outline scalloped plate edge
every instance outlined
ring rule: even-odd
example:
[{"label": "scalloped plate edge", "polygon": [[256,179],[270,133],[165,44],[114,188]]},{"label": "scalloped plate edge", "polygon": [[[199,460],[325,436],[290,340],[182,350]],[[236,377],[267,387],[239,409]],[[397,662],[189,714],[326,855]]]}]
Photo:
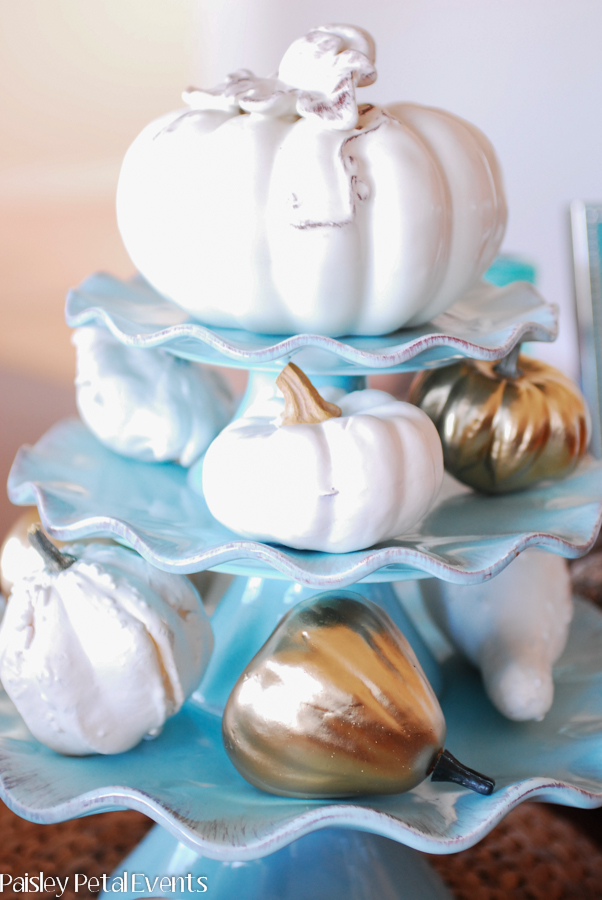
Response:
[{"label": "scalloped plate edge", "polygon": [[496,807],[486,819],[464,836],[447,840],[403,823],[394,815],[361,806],[334,804],[306,812],[273,830],[269,836],[248,841],[244,844],[219,844],[200,837],[182,816],[168,812],[155,798],[141,790],[113,786],[85,793],[48,809],[33,810],[14,799],[2,780],[0,794],[6,805],[23,818],[39,823],[50,824],[118,808],[126,808],[138,811],[148,816],[201,856],[224,861],[246,861],[270,855],[298,839],[317,830],[334,827],[352,828],[380,835],[422,852],[444,855],[459,852],[473,846],[489,833],[511,810],[526,800],[536,800],[583,808],[597,808],[602,806],[602,793],[590,792],[573,786],[565,782],[537,777],[507,787],[481,802],[492,804],[497,795]]},{"label": "scalloped plate edge", "polygon": [[[232,360],[249,366],[278,360],[306,347],[312,347],[332,354],[356,366],[364,366],[370,369],[383,369],[400,365],[429,350],[439,347],[451,347],[467,357],[492,361],[497,360],[508,354],[519,341],[532,340],[547,342],[555,340],[558,332],[558,306],[545,301],[529,282],[516,282],[495,291],[506,294],[521,288],[536,296],[553,321],[551,325],[530,321],[516,325],[504,342],[494,349],[464,338],[441,332],[435,332],[417,337],[407,342],[402,342],[383,353],[360,350],[335,338],[312,333],[287,336],[274,336],[276,343],[256,350],[245,350],[226,340],[207,326],[194,322],[185,322],[165,327],[151,333],[131,335],[121,330],[105,308],[93,305],[74,313],[73,308],[82,292],[81,287],[73,289],[67,293],[65,320],[70,327],[79,327],[96,322],[102,323],[124,345],[143,349],[161,346],[171,341],[183,338],[203,343]],[[103,274],[105,278],[114,278]]]},{"label": "scalloped plate edge", "polygon": [[120,330],[104,309],[92,307],[81,314],[66,316],[67,325],[74,328],[100,322],[124,345],[140,349],[150,349],[159,347],[179,338],[198,340],[230,359],[250,366],[279,360],[309,346],[330,353],[356,366],[362,366],[372,369],[386,369],[408,362],[424,352],[439,347],[448,347],[462,353],[464,357],[488,361],[497,361],[507,355],[519,342],[528,341],[552,342],[558,332],[534,323],[524,323],[517,325],[506,340],[495,348],[489,348],[463,338],[437,333],[421,336],[386,353],[376,353],[358,350],[335,339],[313,334],[303,334],[292,336],[266,348],[245,351],[225,341],[209,329],[196,324],[180,325],[146,335],[129,335]]},{"label": "scalloped plate edge", "polygon": [[[33,495],[43,524],[49,535],[61,540],[75,540],[89,536],[108,533],[127,543],[150,563],[165,571],[187,574],[217,567],[224,573],[229,562],[245,559],[258,560],[276,569],[283,577],[311,587],[336,588],[346,587],[364,580],[382,568],[394,565],[408,567],[402,575],[406,578],[437,577],[448,582],[467,585],[481,583],[497,575],[527,547],[538,546],[565,557],[574,558],[584,555],[593,546],[602,522],[602,504],[589,540],[583,544],[572,544],[564,539],[545,533],[527,533],[516,539],[497,562],[486,568],[470,571],[438,561],[417,550],[402,548],[378,549],[343,571],[326,575],[316,575],[291,559],[286,553],[269,545],[246,540],[228,542],[210,551],[175,561],[155,552],[130,525],[116,518],[98,516],[86,518],[70,525],[61,527],[52,525],[46,507],[46,493],[35,482],[22,482],[18,489],[13,487],[9,476],[8,491],[11,501],[18,505],[29,505]],[[390,572],[391,577],[374,580],[401,581],[400,572]],[[22,447],[15,458],[15,467],[20,455],[29,448]]]}]

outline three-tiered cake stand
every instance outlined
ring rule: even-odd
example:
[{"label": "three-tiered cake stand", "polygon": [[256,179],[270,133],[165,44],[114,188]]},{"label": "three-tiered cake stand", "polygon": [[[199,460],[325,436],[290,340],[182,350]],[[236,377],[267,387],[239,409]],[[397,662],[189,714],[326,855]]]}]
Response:
[{"label": "three-tiered cake stand", "polygon": [[[5,695],[1,700],[0,757],[2,796],[12,809],[35,822],[52,822],[118,807],[137,808],[159,824],[125,862],[118,888],[122,896],[180,896],[207,890],[212,897],[282,898],[442,898],[450,896],[419,852],[452,853],[476,844],[514,806],[528,797],[583,807],[602,806],[602,614],[579,600],[568,645],[555,671],[556,701],[543,722],[513,723],[499,715],[484,694],[478,674],[455,656],[440,665],[404,610],[402,600],[416,579],[433,576],[463,584],[477,583],[497,574],[526,547],[536,545],[569,557],[583,555],[595,541],[602,517],[602,465],[586,459],[570,477],[506,497],[481,497],[449,479],[437,504],[410,535],[346,555],[308,552],[241,539],[212,518],[200,493],[200,461],[188,472],[175,464],[146,464],[109,452],[77,419],[59,423],[34,447],[21,449],[9,477],[9,495],[16,504],[36,504],[49,535],[66,540],[104,534],[128,544],[159,568],[184,574],[211,569],[236,575],[213,616],[215,650],[208,671],[194,696],[166,726],[161,736],[117,757],[62,758],[33,739]],[[355,584],[357,592],[382,605],[407,635],[440,699],[448,725],[447,747],[469,765],[496,778],[496,791],[486,798],[453,785],[425,782],[407,794],[319,802],[272,796],[253,788],[235,770],[222,747],[220,713],[239,674],[290,606],[314,594]],[[99,274],[68,297],[67,320],[70,325],[101,324],[128,346],[158,347],[195,362],[249,369],[249,385],[240,410],[269,385],[292,357],[318,386],[327,383],[358,390],[369,373],[410,371],[462,358],[501,359],[522,341],[555,339],[556,314],[526,282],[501,289],[482,285],[429,325],[386,336],[335,340],[317,335],[276,337],[201,326],[139,279],[127,283]]]}]

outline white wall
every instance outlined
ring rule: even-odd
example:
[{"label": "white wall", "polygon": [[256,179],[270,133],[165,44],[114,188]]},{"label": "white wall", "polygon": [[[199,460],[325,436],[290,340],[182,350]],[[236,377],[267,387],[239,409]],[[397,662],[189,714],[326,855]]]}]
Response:
[{"label": "white wall", "polygon": [[134,137],[149,120],[181,103],[181,88],[190,82],[198,32],[194,24],[197,0],[0,0],[0,367],[66,383],[73,382],[74,354],[63,313],[65,293],[93,271],[103,268],[123,276],[133,270],[117,231],[114,199],[121,159]]},{"label": "white wall", "polygon": [[190,81],[198,34],[193,24],[197,0],[0,0],[0,203],[21,193],[94,191],[114,190],[121,159],[134,137],[150,119],[181,103],[181,90]]},{"label": "white wall", "polygon": [[522,254],[538,265],[540,288],[545,297],[561,306],[561,335],[556,344],[542,349],[541,355],[553,360],[575,377],[577,364],[567,206],[573,198],[602,200],[602,4],[599,0],[441,0],[402,0],[398,2],[341,0],[206,0],[199,5],[201,48],[197,77],[207,84],[219,82],[225,73],[243,66],[265,75],[277,68],[280,55],[289,42],[315,25],[335,21],[353,22],[371,31],[377,43],[378,84],[361,92],[366,100],[409,100],[446,108],[474,122],[488,135],[497,150],[505,176],[510,214],[504,250]]},{"label": "white wall", "polygon": [[[357,23],[371,31],[377,41],[379,81],[363,91],[365,98],[386,101],[405,99],[448,108],[479,125],[496,146],[505,174],[511,216],[504,249],[525,255],[539,266],[541,292],[562,307],[561,339],[544,350],[573,376],[577,370],[568,232],[567,205],[574,197],[602,201],[602,0],[388,0],[319,0],[51,0],[0,0],[0,214],[7,202],[44,195],[106,196],[107,209],[112,203],[120,158],[134,135],[151,118],[180,104],[180,90],[192,79],[205,86],[218,82],[228,72],[244,65],[264,74],[274,71],[287,44],[316,24],[337,20]],[[98,265],[110,265],[114,254],[99,258]],[[11,302],[8,294],[0,298],[0,305]]]}]

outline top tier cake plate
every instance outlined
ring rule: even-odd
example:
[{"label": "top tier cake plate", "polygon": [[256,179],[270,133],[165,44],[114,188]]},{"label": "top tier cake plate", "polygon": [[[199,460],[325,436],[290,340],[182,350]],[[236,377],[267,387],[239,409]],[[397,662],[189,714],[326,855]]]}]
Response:
[{"label": "top tier cake plate", "polygon": [[[56,425],[35,447],[21,449],[9,477],[9,494],[16,504],[35,504],[50,535],[69,540],[103,533],[128,544],[161,569],[189,573],[209,568],[237,575],[212,618],[217,648],[196,696],[166,726],[161,737],[120,756],[73,759],[58,756],[33,740],[4,696],[0,756],[3,797],[16,812],[35,821],[51,822],[117,807],[134,807],[160,824],[125,863],[129,881],[121,895],[154,896],[163,894],[153,875],[191,876],[178,894],[201,891],[205,875],[210,892],[221,899],[243,892],[250,897],[341,897],[442,898],[449,895],[416,850],[448,854],[475,844],[515,805],[528,797],[585,807],[602,805],[602,703],[598,683],[602,675],[602,616],[591,607],[579,602],[568,646],[555,671],[556,699],[543,723],[510,723],[493,709],[475,673],[455,657],[440,665],[404,610],[403,600],[412,601],[413,580],[433,575],[467,585],[492,577],[528,546],[539,546],[568,557],[585,554],[597,536],[602,514],[602,466],[588,459],[568,478],[505,497],[479,497],[449,479],[439,502],[411,535],[347,555],[315,553],[240,539],[215,521],[187,480],[196,476],[172,464],[145,464],[121,457],[104,448],[76,419]],[[359,583],[358,592],[382,605],[407,635],[439,694],[448,725],[448,747],[472,766],[496,777],[496,792],[487,798],[454,786],[425,783],[407,794],[345,801],[300,801],[262,793],[244,781],[227,759],[221,743],[220,712],[236,677],[291,605],[320,591]],[[130,346],[163,348],[184,358],[252,370],[243,408],[293,356],[317,384],[327,381],[357,390],[368,372],[413,370],[466,357],[501,359],[523,340],[553,340],[556,332],[555,313],[529,285],[519,284],[500,291],[485,286],[427,327],[382,338],[331,339],[308,334],[281,338],[204,327],[158,296],[141,280],[123,284],[107,276],[94,276],[68,298],[67,318],[70,325],[101,324]]]}]

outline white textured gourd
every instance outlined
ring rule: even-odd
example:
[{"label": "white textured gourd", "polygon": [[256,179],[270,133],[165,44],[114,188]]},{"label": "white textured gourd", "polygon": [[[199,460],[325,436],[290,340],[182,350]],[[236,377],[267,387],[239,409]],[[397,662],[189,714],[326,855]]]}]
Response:
[{"label": "white textured gourd", "polygon": [[75,330],[72,340],[77,350],[76,396],[78,408],[82,419],[99,440],[115,452],[147,462],[176,461],[185,466],[190,466],[232,417],[233,405],[226,383],[216,372],[179,358],[161,349],[140,349],[124,346],[105,328],[85,327]]},{"label": "white textured gourd", "polygon": [[337,552],[355,551],[406,532],[426,513],[436,499],[443,477],[442,447],[434,426],[422,411],[381,391],[364,389],[335,399],[343,415],[313,424],[279,424],[278,416],[284,409],[283,399],[257,403],[219,434],[204,456],[202,482],[205,499],[212,514],[235,533],[258,540],[282,543],[295,548]]},{"label": "white textured gourd", "polygon": [[492,580],[478,585],[455,585],[432,579],[421,583],[422,592],[429,610],[448,638],[473,663],[480,668],[487,693],[497,709],[510,719],[519,721],[543,718],[552,705],[554,693],[552,669],[565,647],[573,612],[571,585],[567,564],[561,557],[535,549],[528,549]]},{"label": "white textured gourd", "polygon": [[145,735],[157,734],[168,717],[176,713],[198,684],[208,664],[213,645],[211,627],[196,590],[186,577],[158,571],[134,552],[119,546],[91,544],[69,547],[77,561],[59,573],[45,569],[15,582],[0,630],[0,680],[35,738],[60,753],[75,755],[120,753],[136,745]]},{"label": "white textured gourd", "polygon": [[118,223],[126,248],[141,273],[158,290],[208,325],[238,327],[267,333],[380,334],[431,320],[464,294],[487,269],[501,244],[506,222],[506,205],[498,162],[489,141],[474,126],[444,111],[408,104],[357,106],[354,89],[376,80],[374,43],[363,30],[351,26],[329,25],[314,30],[288,48],[275,78],[261,79],[242,69],[213,91],[190,90],[183,96],[192,109],[170,113],[147,127],[127,150],[116,195]]}]

